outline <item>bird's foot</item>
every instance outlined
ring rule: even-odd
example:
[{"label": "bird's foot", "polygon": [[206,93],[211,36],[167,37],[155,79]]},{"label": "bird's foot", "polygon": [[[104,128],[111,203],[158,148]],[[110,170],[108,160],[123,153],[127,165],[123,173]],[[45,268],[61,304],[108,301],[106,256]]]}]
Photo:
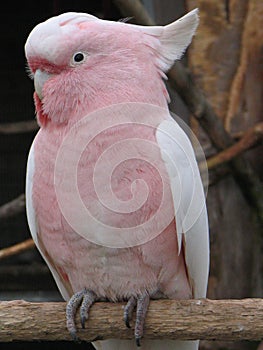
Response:
[{"label": "bird's foot", "polygon": [[127,327],[130,328],[130,322],[132,318],[132,314],[134,310],[136,306],[136,310],[135,333],[134,331],[136,344],[139,347],[141,344],[141,339],[143,335],[144,323],[146,316],[150,299],[149,295],[145,293],[137,298],[137,300],[135,297],[131,297],[128,301],[124,309],[124,320]]},{"label": "bird's foot", "polygon": [[67,328],[72,337],[75,341],[78,341],[75,320],[76,313],[79,306],[80,306],[80,317],[82,328],[85,328],[85,322],[88,318],[88,313],[90,308],[97,298],[96,294],[89,290],[85,289],[81,291],[74,294],[71,298],[67,304],[66,310]]}]

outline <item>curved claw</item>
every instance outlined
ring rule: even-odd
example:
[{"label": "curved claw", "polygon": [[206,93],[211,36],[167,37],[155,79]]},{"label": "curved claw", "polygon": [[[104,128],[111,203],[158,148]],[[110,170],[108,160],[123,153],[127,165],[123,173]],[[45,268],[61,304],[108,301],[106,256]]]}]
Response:
[{"label": "curved claw", "polygon": [[144,324],[147,312],[150,299],[149,295],[148,294],[144,294],[137,299],[136,319],[135,328],[135,336],[136,344],[138,347],[142,345],[141,344],[140,341],[143,336]]},{"label": "curved claw", "polygon": [[84,289],[83,291],[76,293],[72,296],[67,304],[66,310],[67,328],[71,336],[74,341],[78,341],[76,328],[75,321],[75,317],[77,309],[79,306],[83,298],[84,293]]},{"label": "curved claw", "polygon": [[141,345],[141,337],[135,337],[136,345],[138,347],[142,346]]},{"label": "curved claw", "polygon": [[137,301],[135,297],[131,297],[128,301],[124,309],[124,318],[125,324],[127,328],[131,328],[130,323],[130,322],[132,319],[132,314],[135,307],[137,303]]},{"label": "curved claw", "polygon": [[132,314],[134,309],[137,303],[136,315],[135,330],[135,338],[136,344],[139,348],[141,345],[141,339],[143,336],[143,332],[145,319],[150,299],[149,295],[146,293],[136,299],[135,297],[131,297],[128,301],[124,309],[124,320],[127,327],[130,328],[130,322],[132,318]]},{"label": "curved claw", "polygon": [[85,326],[85,323],[88,318],[88,313],[92,304],[96,301],[96,297],[95,293],[92,292],[87,290],[84,294],[82,304],[81,302],[80,313],[81,325],[84,330]]},{"label": "curved claw", "polygon": [[71,298],[67,304],[66,310],[67,328],[71,336],[74,341],[79,341],[78,336],[77,338],[77,333],[75,321],[75,316],[78,308],[81,304],[80,310],[80,312],[81,322],[82,328],[85,328],[85,322],[88,317],[88,312],[91,306],[96,300],[96,294],[91,291],[89,291],[86,289],[83,290],[74,294]]}]

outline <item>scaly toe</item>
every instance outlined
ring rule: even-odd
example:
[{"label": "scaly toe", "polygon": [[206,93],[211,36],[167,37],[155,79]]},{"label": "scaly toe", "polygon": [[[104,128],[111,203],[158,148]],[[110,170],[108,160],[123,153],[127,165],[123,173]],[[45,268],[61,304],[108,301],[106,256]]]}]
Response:
[{"label": "scaly toe", "polygon": [[88,318],[88,313],[90,309],[90,308],[96,300],[96,295],[94,292],[87,290],[86,290],[84,294],[80,309],[80,315],[81,325],[84,330],[85,326],[85,323]]},{"label": "scaly toe", "polygon": [[124,309],[124,320],[127,328],[131,328],[130,323],[130,322],[132,319],[132,314],[134,310],[137,303],[137,301],[135,297],[130,297],[130,298],[127,303]]},{"label": "scaly toe", "polygon": [[142,346],[141,345],[141,337],[135,337],[136,345],[138,347]]},{"label": "scaly toe", "polygon": [[85,290],[84,290],[74,294],[70,299],[68,303],[67,302],[66,312],[67,328],[73,340],[78,341],[76,328],[75,321],[75,317],[77,309],[82,301]]},{"label": "scaly toe", "polygon": [[136,319],[135,328],[135,338],[136,344],[138,347],[141,346],[141,338],[143,337],[144,325],[145,320],[148,307],[150,299],[149,295],[145,293],[137,299]]},{"label": "scaly toe", "polygon": [[85,328],[85,321],[87,320],[88,316],[88,312],[93,303],[96,301],[96,296],[93,292],[86,289],[83,290],[74,294],[71,298],[67,304],[66,310],[67,328],[71,336],[74,341],[78,341],[76,326],[75,322],[75,318],[78,307],[81,305],[80,310],[80,316],[82,328]]},{"label": "scaly toe", "polygon": [[138,297],[139,298],[132,297],[129,299],[124,309],[124,320],[127,327],[130,328],[130,322],[132,319],[132,315],[137,303],[136,313],[135,330],[134,332],[136,344],[139,348],[141,345],[141,339],[143,336],[144,324],[149,303],[150,299],[149,295],[145,292],[144,294]]}]

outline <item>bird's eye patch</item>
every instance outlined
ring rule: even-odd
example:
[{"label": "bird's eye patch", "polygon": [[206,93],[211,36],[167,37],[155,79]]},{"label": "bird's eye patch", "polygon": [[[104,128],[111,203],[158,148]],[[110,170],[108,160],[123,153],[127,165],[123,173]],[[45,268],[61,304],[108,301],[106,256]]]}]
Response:
[{"label": "bird's eye patch", "polygon": [[71,65],[74,66],[75,66],[82,63],[86,60],[87,54],[83,52],[76,52],[72,57],[71,61]]},{"label": "bird's eye patch", "polygon": [[80,53],[76,53],[73,58],[73,60],[77,63],[78,63],[84,60],[84,56],[83,53],[79,52]]}]

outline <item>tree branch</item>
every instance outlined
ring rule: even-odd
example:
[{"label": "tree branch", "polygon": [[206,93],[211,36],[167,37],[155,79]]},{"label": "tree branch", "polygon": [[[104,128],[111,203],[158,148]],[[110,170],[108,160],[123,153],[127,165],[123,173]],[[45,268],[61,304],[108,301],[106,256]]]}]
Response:
[{"label": "tree branch", "polygon": [[[189,340],[198,339],[235,341],[240,340],[261,340],[263,332],[263,299],[225,300],[214,300],[203,299],[199,300],[159,300],[151,301],[146,319],[144,337],[149,339],[176,339]],[[23,301],[12,301],[10,302],[0,302],[0,338],[2,342],[21,341],[48,341],[71,340],[66,328],[65,315],[65,303],[56,303],[52,302],[44,303],[31,303]],[[115,338],[124,339],[133,339],[133,330],[126,328],[123,319],[123,303],[117,303],[99,302],[92,306],[85,330],[80,327],[79,315],[77,315],[78,336],[81,340],[90,341]]]},{"label": "tree branch", "polygon": [[26,195],[22,194],[15,199],[1,206],[0,207],[0,220],[7,219],[18,214],[22,213],[25,209],[25,196]]},{"label": "tree branch", "polygon": [[0,260],[11,256],[14,255],[19,254],[27,250],[31,249],[36,246],[35,245],[32,239],[28,239],[24,241],[11,246],[0,250]]},{"label": "tree branch", "polygon": [[31,132],[36,131],[40,128],[39,127],[36,121],[37,120],[31,120],[29,121],[25,121],[13,123],[10,123],[0,124],[0,134],[14,134]]},{"label": "tree branch", "polygon": [[217,166],[229,161],[238,155],[255,146],[262,142],[263,134],[263,122],[250,128],[243,134],[241,139],[232,146],[215,155],[207,159],[207,166],[209,170]]},{"label": "tree branch", "polygon": [[[226,131],[220,118],[218,117],[200,89],[195,83],[189,71],[185,68],[181,62],[177,61],[168,73],[170,85],[175,89],[203,128],[207,133],[215,147],[220,150],[227,148],[233,145],[234,141],[230,134]],[[259,219],[263,222],[263,187],[259,177],[254,171],[249,162],[244,157],[240,156],[232,160],[230,164],[234,177],[240,188],[245,198],[258,215]],[[143,22],[142,17],[150,17],[145,8],[142,5],[141,10],[142,14],[139,21],[136,17],[136,8],[140,2],[139,0],[129,1],[129,13],[125,12],[125,15],[133,16],[138,24],[149,25],[148,21]],[[116,5],[119,7],[120,11],[127,11],[127,0],[115,0]]]}]

